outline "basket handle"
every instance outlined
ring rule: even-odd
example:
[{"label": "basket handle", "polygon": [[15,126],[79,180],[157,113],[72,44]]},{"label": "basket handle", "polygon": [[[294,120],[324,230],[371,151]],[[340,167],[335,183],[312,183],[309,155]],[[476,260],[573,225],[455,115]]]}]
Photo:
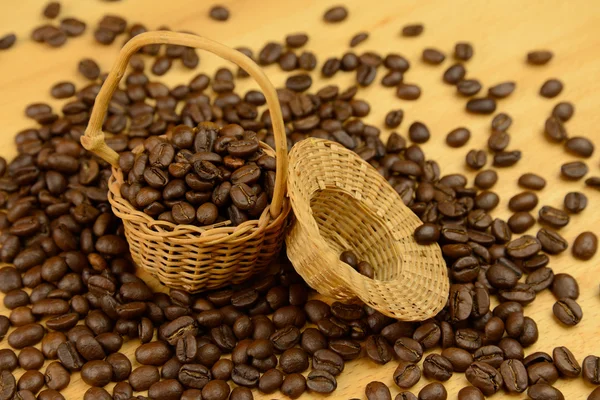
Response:
[{"label": "basket handle", "polygon": [[264,93],[271,116],[276,148],[276,175],[274,193],[270,208],[271,218],[276,218],[281,212],[285,193],[288,167],[287,150],[287,142],[279,100],[275,89],[262,69],[252,60],[240,52],[215,41],[197,35],[165,31],[155,31],[143,33],[134,37],[125,44],[96,98],[85,135],[81,137],[81,143],[84,148],[94,153],[114,167],[118,168],[119,155],[106,144],[102,125],[107,112],[108,104],[120,81],[123,76],[131,56],[144,46],[150,44],[172,44],[198,48],[208,51],[236,64],[252,76]]}]

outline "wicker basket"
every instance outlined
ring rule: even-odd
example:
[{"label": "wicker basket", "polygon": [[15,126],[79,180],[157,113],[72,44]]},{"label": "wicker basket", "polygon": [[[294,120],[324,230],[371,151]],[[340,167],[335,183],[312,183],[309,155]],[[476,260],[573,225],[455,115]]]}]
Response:
[{"label": "wicker basket", "polygon": [[[86,133],[81,139],[82,145],[112,165],[113,173],[109,181],[109,200],[115,214],[123,220],[126,236],[134,262],[169,287],[182,289],[192,292],[218,288],[225,285],[238,283],[267,268],[269,264],[278,254],[283,242],[287,217],[290,211],[289,201],[285,198],[287,171],[287,152],[285,132],[279,102],[275,90],[262,70],[251,60],[240,52],[200,36],[170,32],[148,32],[135,37],[125,45],[97,97]],[[131,56],[140,48],[151,43],[180,45],[204,49],[233,62],[248,72],[256,81],[264,92],[271,115],[276,146],[276,153],[267,144],[261,143],[263,149],[276,157],[276,178],[274,194],[270,205],[257,220],[250,220],[235,227],[218,225],[203,227],[188,225],[177,225],[164,221],[155,220],[144,213],[136,210],[120,195],[120,188],[123,183],[123,174],[118,165],[118,154],[106,145],[101,127],[106,114],[109,102],[123,75]]]},{"label": "wicker basket", "polygon": [[[309,285],[324,295],[343,301],[351,301],[357,298],[388,316],[402,320],[424,320],[437,314],[446,304],[449,287],[446,264],[437,244],[422,246],[413,240],[413,230],[422,223],[403,203],[397,193],[378,172],[354,153],[333,142],[319,139],[307,139],[294,146],[289,156],[290,168],[288,179],[288,191],[295,217],[286,238],[287,254],[296,269]],[[360,258],[369,262],[375,269],[375,279],[364,277],[339,259],[340,253],[349,249],[355,251]]]}]

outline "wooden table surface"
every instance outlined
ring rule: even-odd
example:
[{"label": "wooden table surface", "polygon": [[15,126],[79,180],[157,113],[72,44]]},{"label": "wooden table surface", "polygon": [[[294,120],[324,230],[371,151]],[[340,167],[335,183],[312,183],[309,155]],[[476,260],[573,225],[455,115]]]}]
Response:
[{"label": "wooden table surface", "polygon": [[[476,55],[466,65],[469,77],[479,78],[486,87],[509,79],[517,82],[517,91],[508,99],[499,101],[498,111],[508,112],[513,118],[510,149],[523,150],[523,158],[516,166],[500,171],[500,179],[495,189],[504,199],[492,215],[508,218],[507,199],[520,191],[515,181],[523,172],[537,172],[547,179],[548,185],[540,194],[540,204],[561,207],[564,195],[571,191],[583,190],[589,199],[588,208],[582,213],[571,217],[571,223],[560,232],[571,243],[579,232],[590,230],[600,234],[600,192],[585,188],[583,182],[566,182],[559,177],[560,164],[576,159],[542,138],[544,121],[557,101],[568,100],[576,105],[575,117],[566,124],[570,134],[587,136],[600,146],[600,2],[586,0],[565,2],[549,0],[527,1],[377,1],[343,0],[349,10],[349,18],[341,24],[329,25],[322,21],[322,12],[337,1],[221,0],[233,12],[228,23],[218,23],[206,17],[212,1],[184,0],[126,0],[116,3],[96,0],[62,0],[61,17],[75,16],[87,22],[88,28],[84,36],[70,40],[58,50],[30,41],[29,36],[32,29],[44,22],[41,13],[45,0],[21,0],[0,13],[0,33],[14,31],[18,37],[15,48],[0,53],[0,154],[8,159],[15,155],[13,137],[20,130],[33,125],[24,116],[24,108],[29,102],[42,101],[58,105],[49,95],[51,84],[68,78],[80,86],[86,81],[77,73],[77,62],[84,57],[93,57],[105,71],[112,65],[123,36],[112,46],[100,46],[92,38],[93,28],[105,12],[126,16],[129,22],[140,22],[152,29],[164,24],[175,30],[189,30],[233,46],[247,45],[257,52],[267,40],[282,41],[287,33],[305,31],[311,36],[306,48],[318,54],[320,63],[329,55],[341,56],[347,50],[350,38],[359,31],[368,31],[371,37],[355,51],[399,52],[409,58],[413,64],[404,81],[417,83],[423,87],[423,97],[413,102],[398,100],[393,91],[376,84],[357,95],[371,102],[372,112],[365,120],[382,127],[385,114],[391,109],[402,108],[406,116],[399,130],[403,135],[414,120],[425,120],[432,133],[432,139],[423,146],[428,158],[437,159],[444,173],[462,172],[473,179],[474,173],[466,169],[464,158],[467,150],[485,148],[491,117],[465,114],[463,99],[457,97],[455,89],[442,83],[441,74],[452,61],[450,56],[441,66],[424,65],[419,59],[423,47],[432,46],[450,54],[456,41],[471,41]],[[600,293],[600,253],[588,262],[576,261],[568,251],[552,258],[550,266],[555,273],[568,272],[578,279],[581,292],[579,301],[584,313],[584,320],[576,327],[564,328],[553,317],[551,309],[555,299],[545,290],[525,312],[539,323],[540,340],[526,351],[551,351],[556,346],[567,345],[581,362],[588,354],[600,355]],[[378,366],[366,359],[349,363],[338,381],[338,388],[330,398],[364,398],[365,385],[375,379],[391,386],[393,396],[398,392],[391,377],[397,363]],[[594,388],[580,379],[559,381],[556,385],[568,399],[585,399]],[[445,134],[458,126],[466,126],[473,132],[470,142],[460,150],[445,146]],[[558,77],[566,85],[561,95],[551,101],[537,95],[541,84],[550,77]],[[555,58],[547,66],[535,67],[524,64],[525,53],[534,49],[551,49]],[[67,399],[81,398],[87,387],[75,373],[64,394]],[[402,25],[416,22],[423,22],[426,30],[419,38],[405,38],[398,35]],[[163,79],[171,83],[186,83],[194,73],[177,66]],[[457,374],[446,384],[451,400],[467,382],[463,374]],[[210,72],[227,63],[202,53],[200,70]],[[275,65],[266,71],[276,85],[283,84],[285,75]],[[600,175],[598,150],[588,162],[591,175]],[[355,74],[337,74],[334,81],[344,87],[353,81]],[[138,341],[130,341],[122,349],[131,359]],[[243,90],[255,86],[246,80],[237,86]],[[415,393],[428,382],[424,378],[412,389]],[[264,396],[257,393],[256,398],[281,398],[280,394]],[[313,87],[319,87],[325,82],[316,77]],[[500,394],[497,398],[525,398]],[[6,316],[10,312],[2,307],[0,312]],[[302,399],[319,397],[305,394]],[[538,225],[528,233],[536,234]],[[0,348],[8,347],[5,339]]]}]

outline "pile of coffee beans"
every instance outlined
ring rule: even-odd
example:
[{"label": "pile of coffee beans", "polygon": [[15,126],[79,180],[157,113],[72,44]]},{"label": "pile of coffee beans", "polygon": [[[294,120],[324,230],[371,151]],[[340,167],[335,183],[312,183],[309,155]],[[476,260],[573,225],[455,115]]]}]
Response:
[{"label": "pile of coffee beans", "polygon": [[259,216],[268,205],[273,195],[275,180],[275,158],[261,149],[255,132],[245,130],[238,124],[229,124],[222,128],[211,122],[202,122],[195,129],[183,124],[174,127],[164,140],[155,136],[144,144],[145,150],[138,154],[127,152],[121,154],[119,164],[128,181],[121,186],[121,193],[136,208],[157,219],[174,223],[203,226],[230,220],[233,226]]},{"label": "pile of coffee beans", "polygon": [[[427,158],[420,146],[432,137],[425,122],[414,122],[407,130],[407,137],[392,131],[385,143],[380,137],[381,129],[362,120],[370,114],[370,105],[359,97],[360,88],[374,84],[379,68],[385,68],[382,87],[394,87],[399,98],[412,101],[420,96],[420,86],[403,81],[412,65],[402,54],[347,53],[324,60],[319,71],[326,78],[345,71],[355,74],[356,85],[344,89],[332,84],[314,90],[310,74],[319,64],[312,52],[294,53],[309,41],[309,35],[298,31],[285,37],[284,44],[269,41],[258,53],[257,60],[263,67],[277,63],[283,71],[295,71],[278,92],[286,127],[288,147],[308,137],[331,139],[356,152],[381,173],[423,223],[413,234],[420,244],[439,243],[450,272],[451,288],[447,306],[435,317],[419,323],[396,321],[367,306],[319,301],[284,257],[277,262],[278,272],[240,285],[196,296],[179,289],[157,294],[135,274],[121,221],[112,214],[106,195],[110,166],[83,150],[79,142],[105,75],[93,59],[83,58],[77,68],[90,82],[79,90],[67,79],[51,87],[52,96],[66,101],[59,111],[44,103],[32,103],[24,112],[38,125],[16,134],[17,156],[9,162],[0,157],[0,239],[0,260],[13,265],[0,268],[0,288],[10,315],[0,317],[0,340],[6,339],[11,348],[0,350],[0,399],[59,399],[77,371],[89,387],[83,399],[129,399],[145,391],[150,399],[252,399],[252,389],[296,398],[305,392],[332,394],[347,363],[364,356],[375,365],[398,363],[391,379],[400,391],[395,400],[417,399],[409,390],[424,376],[435,381],[420,389],[419,399],[447,399],[443,383],[456,373],[464,373],[470,384],[457,394],[460,400],[480,399],[501,391],[527,394],[532,400],[565,398],[553,385],[559,379],[580,377],[592,385],[600,385],[600,359],[596,354],[579,361],[566,346],[524,355],[540,336],[537,324],[525,311],[541,291],[550,290],[557,300],[552,309],[557,321],[569,328],[583,319],[578,284],[572,276],[551,270],[551,257],[570,248],[576,259],[589,260],[597,253],[598,241],[594,232],[582,232],[571,245],[559,234],[574,213],[584,213],[589,199],[582,191],[566,194],[563,207],[543,204],[536,217],[541,226],[535,235],[521,235],[537,223],[531,212],[541,203],[536,193],[547,185],[542,176],[524,173],[517,182],[525,190],[508,201],[513,215],[505,221],[491,215],[501,199],[492,189],[499,178],[496,170],[486,168],[489,154],[498,168],[516,165],[523,153],[509,149],[511,118],[506,112],[493,115],[487,149],[469,149],[465,156],[468,167],[479,171],[472,187],[462,174],[443,175],[439,163]],[[167,73],[176,58],[189,69],[200,64],[195,50],[181,46],[148,45],[132,58],[128,73],[111,100],[103,126],[109,146],[118,152],[126,180],[121,193],[133,206],[157,219],[200,226],[229,220],[235,225],[261,214],[272,196],[275,159],[263,153],[258,141],[274,146],[270,115],[260,91],[237,92],[235,81],[248,75],[222,67],[211,77],[200,72],[187,83],[171,87],[150,78]],[[464,63],[474,56],[473,44],[461,42],[454,47],[455,62],[441,77],[467,99],[467,112],[493,114],[498,103],[518,89],[512,80],[489,86],[486,97],[472,98],[483,89],[480,80],[469,77]],[[569,137],[564,125],[575,112],[572,103],[559,102],[546,122],[545,135],[576,156],[589,159],[595,147],[587,137]],[[93,35],[98,42],[109,45],[121,35],[131,38],[147,29],[114,14],[102,17]],[[376,275],[377,266],[361,261],[351,248],[339,258],[370,279]],[[368,400],[392,399],[389,387],[375,380],[364,388]],[[446,142],[452,149],[466,146],[472,133],[459,126],[448,134]],[[582,179],[590,170],[583,162],[565,164],[561,170],[566,179]],[[350,17],[347,8],[338,5],[323,13],[326,23],[340,23]],[[539,68],[554,57],[550,51],[538,50],[528,53],[526,62]],[[397,106],[385,116],[386,129],[399,129],[405,116]],[[422,60],[435,66],[448,57],[441,49],[425,48]],[[55,29],[44,27],[34,37],[58,46],[62,39]],[[135,352],[136,368],[120,350],[125,342],[135,339],[140,342]],[[59,29],[68,36],[82,33],[86,25],[71,19]],[[548,81],[539,94],[552,98],[563,86],[557,79]],[[425,26],[414,23],[401,28],[404,38],[422,35]],[[229,11],[214,6],[209,17],[226,21]],[[588,177],[585,182],[591,188],[600,188],[600,177]],[[368,32],[359,32],[351,42],[356,46],[368,37]],[[27,371],[17,381],[12,373],[19,366]],[[0,39],[0,48],[12,45],[14,37]],[[252,58],[250,48],[238,49]],[[116,381],[111,393],[103,388]],[[589,399],[600,398],[597,388]]]}]

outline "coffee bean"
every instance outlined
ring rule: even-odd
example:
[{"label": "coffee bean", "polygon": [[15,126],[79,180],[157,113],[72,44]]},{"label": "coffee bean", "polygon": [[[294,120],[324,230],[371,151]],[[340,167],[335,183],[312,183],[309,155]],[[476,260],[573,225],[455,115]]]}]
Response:
[{"label": "coffee bean", "polygon": [[518,184],[523,187],[532,190],[539,190],[543,189],[546,185],[545,179],[540,176],[533,173],[528,173],[521,175],[518,181]]},{"label": "coffee bean", "polygon": [[12,33],[10,33],[0,37],[0,50],[4,50],[8,49],[12,47],[16,41],[16,35]]},{"label": "coffee bean", "polygon": [[20,367],[26,370],[36,370],[40,368],[44,363],[44,356],[41,351],[33,347],[25,347],[19,354],[18,359]]},{"label": "coffee bean", "polygon": [[417,341],[422,345],[424,349],[428,349],[433,347],[438,344],[441,336],[441,331],[438,325],[432,322],[427,322],[415,330],[412,338]]},{"label": "coffee bean", "polygon": [[346,19],[348,15],[348,10],[343,6],[335,6],[330,8],[324,13],[323,18],[324,21],[330,23],[335,23],[340,22]]},{"label": "coffee bean", "polygon": [[555,208],[551,206],[543,206],[539,211],[539,220],[543,223],[555,228],[558,229],[565,226],[569,223],[570,217],[563,211]]},{"label": "coffee bean", "polygon": [[568,243],[561,235],[554,231],[549,229],[542,228],[538,232],[537,237],[541,244],[544,251],[550,254],[557,254],[562,252],[567,249]]},{"label": "coffee bean", "polygon": [[497,173],[493,170],[485,170],[479,172],[476,176],[474,181],[475,185],[481,189],[489,189],[494,186],[498,178]]},{"label": "coffee bean", "polygon": [[434,382],[429,384],[425,386],[419,391],[418,398],[424,400],[447,400],[447,392],[444,386],[438,382]]},{"label": "coffee bean", "polygon": [[471,168],[477,170],[481,169],[486,164],[487,160],[487,155],[485,151],[481,150],[472,150],[467,153],[466,158],[466,164]]},{"label": "coffee bean", "polygon": [[591,157],[594,151],[594,146],[592,142],[587,138],[575,136],[568,139],[565,143],[565,149],[570,153],[576,156],[582,157],[586,158]]},{"label": "coffee bean", "polygon": [[319,393],[330,393],[334,391],[337,387],[337,382],[334,376],[328,372],[323,370],[312,370],[308,375],[306,381],[306,385],[309,390]]},{"label": "coffee bean", "polygon": [[409,362],[415,363],[421,360],[423,353],[423,348],[420,343],[413,339],[406,337],[402,337],[395,341],[394,350],[397,356],[402,360]]},{"label": "coffee bean", "polygon": [[504,361],[500,367],[500,372],[502,376],[504,384],[509,392],[516,393],[522,393],[527,389],[528,383],[528,376],[525,367],[521,361],[513,359],[509,359]]},{"label": "coffee bean", "polygon": [[439,227],[436,225],[427,223],[418,227],[414,232],[414,237],[418,244],[428,244],[436,242],[439,239],[440,233]]},{"label": "coffee bean", "polygon": [[522,233],[526,231],[530,228],[535,224],[535,219],[530,213],[526,212],[517,212],[511,216],[507,222],[512,232],[517,233]]},{"label": "coffee bean", "polygon": [[451,66],[444,72],[443,77],[444,82],[455,85],[456,84],[463,79],[466,74],[466,70],[462,64],[458,63]]},{"label": "coffee bean", "polygon": [[543,383],[552,384],[556,382],[559,378],[557,370],[552,362],[539,362],[531,365],[527,367],[527,371],[530,383],[531,384]]},{"label": "coffee bean", "polygon": [[84,382],[91,386],[98,387],[102,387],[110,382],[113,374],[112,367],[108,362],[101,360],[94,360],[86,363],[82,368],[81,372],[81,376]]},{"label": "coffee bean", "polygon": [[466,105],[466,110],[471,113],[478,114],[489,114],[493,113],[496,109],[496,104],[495,99],[483,97],[485,98],[473,98],[468,101]]},{"label": "coffee bean", "polygon": [[44,335],[45,331],[43,327],[36,323],[32,323],[17,328],[10,333],[8,337],[8,342],[10,346],[16,349],[20,349],[37,344],[41,340]]},{"label": "coffee bean", "polygon": [[498,152],[494,155],[493,164],[496,167],[507,167],[512,166],[518,162],[521,158],[521,151],[516,150],[514,151],[504,151]]},{"label": "coffee bean", "polygon": [[516,87],[516,82],[508,81],[492,86],[488,90],[488,95],[492,97],[499,98],[505,98],[509,96],[514,91]]},{"label": "coffee bean", "polygon": [[527,61],[529,64],[536,65],[542,65],[546,64],[552,59],[553,55],[554,54],[550,51],[546,50],[535,50],[537,51],[532,51],[528,53],[527,54]]},{"label": "coffee bean", "polygon": [[419,86],[414,84],[401,83],[401,84],[397,86],[396,95],[399,98],[405,100],[415,100],[419,98],[421,94],[421,90]]},{"label": "coffee bean", "polygon": [[539,292],[549,287],[552,283],[554,279],[554,275],[552,270],[546,267],[542,267],[537,269],[528,275],[526,282],[531,288],[537,292]]},{"label": "coffee bean", "polygon": [[473,361],[473,356],[466,350],[455,347],[450,347],[442,350],[442,356],[444,357],[451,363],[453,371],[458,372],[464,372],[469,366]]},{"label": "coffee bean", "polygon": [[598,240],[596,235],[592,232],[584,232],[578,235],[574,241],[572,250],[573,256],[581,260],[589,260],[594,256],[597,251],[598,245]]},{"label": "coffee bean", "polygon": [[563,178],[570,180],[576,180],[580,179],[587,174],[588,168],[585,163],[578,161],[566,163],[561,166],[561,174]]},{"label": "coffee bean", "polygon": [[419,36],[423,33],[424,29],[424,25],[416,23],[417,24],[408,24],[403,27],[401,32],[403,37],[414,37]]},{"label": "coffee bean", "polygon": [[306,389],[306,380],[303,375],[296,373],[286,376],[281,386],[281,392],[285,395],[293,399],[298,398]]},{"label": "coffee bean", "polygon": [[389,388],[383,383],[378,381],[374,381],[367,384],[365,390],[365,394],[368,400],[391,400],[391,394]]},{"label": "coffee bean", "polygon": [[538,198],[536,194],[530,191],[526,191],[518,194],[512,197],[509,201],[508,205],[510,210],[517,212],[518,211],[531,211],[537,206],[538,202]]},{"label": "coffee bean", "polygon": [[78,69],[81,74],[85,77],[90,80],[95,80],[99,77],[100,73],[100,69],[97,63],[91,59],[87,58],[81,60],[78,65]]},{"label": "coffee bean", "polygon": [[45,376],[41,372],[37,371],[27,371],[18,379],[17,387],[20,392],[26,390],[31,392],[33,397],[33,393],[36,393],[41,390],[45,383]]},{"label": "coffee bean", "polygon": [[453,365],[448,359],[441,355],[437,354],[429,354],[425,359],[423,365],[423,372],[425,377],[441,381],[445,381],[449,379],[452,375],[453,369]]},{"label": "coffee bean", "polygon": [[473,361],[486,363],[495,368],[499,368],[504,360],[504,353],[502,349],[496,346],[492,345],[489,345],[481,347],[474,352],[472,358]]},{"label": "coffee bean", "polygon": [[463,79],[456,83],[457,90],[461,95],[468,96],[472,96],[476,94],[481,90],[482,86],[480,82],[476,79]]},{"label": "coffee bean", "polygon": [[562,299],[566,298],[577,299],[579,296],[579,287],[576,280],[570,275],[564,273],[560,273],[555,275],[551,290],[554,295],[557,299]]},{"label": "coffee bean", "polygon": [[587,186],[591,188],[600,189],[600,177],[590,177],[585,180],[586,187]]},{"label": "coffee bean", "polygon": [[540,95],[547,98],[551,98],[555,97],[562,92],[563,88],[562,82],[557,79],[550,79],[545,81],[540,90]]},{"label": "coffee bean", "polygon": [[474,386],[481,390],[484,395],[488,396],[492,395],[501,389],[503,382],[502,375],[493,367],[488,364],[480,362],[475,362],[466,370],[465,374],[468,381]]},{"label": "coffee bean", "polygon": [[18,359],[13,350],[9,349],[0,349],[0,370],[7,370],[12,372],[17,368],[18,364]]},{"label": "coffee bean", "polygon": [[554,364],[560,373],[562,375],[569,378],[573,378],[578,377],[581,373],[581,367],[574,356],[568,348],[564,347],[556,347],[553,351]]},{"label": "coffee bean", "polygon": [[328,349],[321,349],[314,352],[313,357],[313,369],[318,370],[323,370],[333,375],[339,375],[343,371],[344,367],[344,361],[342,357],[338,354]]},{"label": "coffee bean", "polygon": [[209,11],[209,17],[214,20],[217,21],[226,21],[229,19],[230,15],[229,9],[225,7],[220,5],[214,5]]},{"label": "coffee bean", "polygon": [[440,64],[445,60],[446,56],[440,51],[436,49],[432,48],[427,48],[423,50],[422,55],[422,60],[426,63],[434,65],[438,65]]},{"label": "coffee bean", "polygon": [[461,127],[455,129],[448,133],[446,137],[446,141],[447,145],[454,148],[458,148],[464,146],[469,140],[471,136],[470,131],[466,128]]},{"label": "coffee bean", "polygon": [[65,369],[61,363],[57,362],[51,362],[46,368],[44,378],[47,386],[51,389],[60,391],[68,386],[70,382],[70,376],[69,372]]},{"label": "coffee bean", "polygon": [[582,373],[584,380],[591,383],[596,385],[600,384],[600,358],[593,355],[588,355],[584,360],[582,364],[583,368],[582,369]]},{"label": "coffee bean", "polygon": [[459,42],[455,44],[454,53],[454,58],[458,60],[464,61],[468,61],[469,60],[473,57],[474,51],[473,47],[471,43],[465,42]]},{"label": "coffee bean", "polygon": [[484,400],[485,398],[481,391],[477,388],[473,386],[469,386],[462,388],[458,393],[458,400]]},{"label": "coffee bean", "polygon": [[202,392],[202,399],[207,400],[226,400],[230,393],[230,387],[226,381],[218,380],[214,380],[209,382],[203,387]]},{"label": "coffee bean", "polygon": [[553,307],[553,312],[556,318],[561,322],[566,325],[572,326],[579,323],[583,315],[581,308],[575,300],[569,298],[565,298],[556,302]]}]

